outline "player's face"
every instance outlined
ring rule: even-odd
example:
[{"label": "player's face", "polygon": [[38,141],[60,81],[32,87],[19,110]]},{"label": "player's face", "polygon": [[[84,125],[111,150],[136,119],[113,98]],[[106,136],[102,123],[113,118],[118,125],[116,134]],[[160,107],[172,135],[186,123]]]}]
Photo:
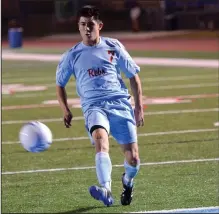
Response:
[{"label": "player's face", "polygon": [[79,30],[83,40],[86,44],[93,44],[99,40],[99,31],[102,29],[103,23],[96,20],[92,18],[94,17],[80,17],[78,25],[79,25]]}]

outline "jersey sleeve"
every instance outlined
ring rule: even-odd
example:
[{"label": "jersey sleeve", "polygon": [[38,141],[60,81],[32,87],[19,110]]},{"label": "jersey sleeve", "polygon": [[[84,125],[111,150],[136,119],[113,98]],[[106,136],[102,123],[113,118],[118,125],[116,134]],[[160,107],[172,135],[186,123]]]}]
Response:
[{"label": "jersey sleeve", "polygon": [[69,52],[67,52],[63,54],[59,63],[56,70],[56,85],[63,87],[65,87],[71,76],[72,75],[74,75],[73,67],[70,59],[70,55]]},{"label": "jersey sleeve", "polygon": [[131,78],[137,74],[139,71],[140,73],[140,67],[136,64],[132,58],[126,50],[124,46],[117,40],[117,46],[119,49],[119,53],[118,64],[122,72],[124,72],[124,73],[127,78]]}]

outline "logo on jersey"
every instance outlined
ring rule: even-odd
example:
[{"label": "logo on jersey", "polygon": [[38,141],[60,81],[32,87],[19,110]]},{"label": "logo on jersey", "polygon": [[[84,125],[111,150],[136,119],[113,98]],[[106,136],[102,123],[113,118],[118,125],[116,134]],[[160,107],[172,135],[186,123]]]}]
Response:
[{"label": "logo on jersey", "polygon": [[87,70],[90,77],[100,76],[106,74],[106,71],[103,69],[98,68],[96,69],[89,69]]},{"label": "logo on jersey", "polygon": [[108,53],[110,56],[110,61],[111,63],[115,54],[115,51],[109,50],[108,49]]}]

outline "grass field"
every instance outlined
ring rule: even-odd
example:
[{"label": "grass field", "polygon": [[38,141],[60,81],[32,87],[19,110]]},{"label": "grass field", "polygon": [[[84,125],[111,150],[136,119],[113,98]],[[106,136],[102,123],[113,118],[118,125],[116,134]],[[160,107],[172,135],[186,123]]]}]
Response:
[{"label": "grass field", "polygon": [[[2,213],[9,213],[75,213],[83,212],[102,213],[133,212],[149,210],[162,210],[199,207],[218,206],[218,128],[213,125],[218,121],[218,70],[211,68],[201,68],[141,66],[141,76],[144,94],[149,98],[163,98],[184,96],[181,100],[175,99],[173,104],[152,104],[146,101],[145,118],[145,126],[138,129],[140,154],[142,166],[136,181],[134,198],[131,206],[124,207],[120,205],[119,200],[122,189],[121,182],[121,176],[123,172],[123,156],[116,142],[112,138],[110,144],[110,153],[113,165],[112,180],[112,191],[116,201],[114,206],[108,208],[103,206],[102,203],[91,198],[88,192],[88,187],[97,183],[94,165],[94,150],[87,137],[83,122],[81,108],[72,109],[75,118],[70,129],[63,127],[61,109],[57,106],[42,107],[43,101],[55,100],[55,70],[58,63],[52,62],[24,62],[13,61],[3,61],[2,70],[2,84],[23,84],[27,86],[47,86],[46,91],[25,91],[2,95]],[[43,122],[52,130],[54,141],[48,151],[40,153],[30,153],[25,151],[18,142],[18,133],[24,122],[32,120],[38,120]],[[184,52],[178,57],[195,58],[215,58],[215,56],[204,53],[198,55]],[[69,98],[77,98],[73,79],[67,88]],[[136,52],[135,56],[157,56],[155,52],[146,53]],[[165,57],[176,57],[175,53],[169,52]],[[200,95],[195,98],[191,95]],[[14,109],[8,109],[14,105]],[[21,106],[26,106],[25,110]],[[78,137],[86,137],[82,139]]]}]

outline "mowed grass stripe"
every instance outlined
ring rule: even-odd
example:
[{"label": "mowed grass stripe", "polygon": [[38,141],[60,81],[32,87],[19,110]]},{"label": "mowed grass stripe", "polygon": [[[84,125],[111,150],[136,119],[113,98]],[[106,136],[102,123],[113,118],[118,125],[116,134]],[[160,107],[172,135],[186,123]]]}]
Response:
[{"label": "mowed grass stripe", "polygon": [[[148,67],[142,66],[141,68],[141,72],[139,73],[142,81],[145,82],[154,82],[171,81],[175,81],[180,80],[178,81],[187,80],[193,80],[195,81],[201,79],[209,79],[214,78],[215,80],[218,76],[217,70],[209,68],[210,69],[198,69],[196,68],[188,69],[181,67],[182,68],[165,67],[158,67],[154,66],[152,67]],[[29,71],[23,72],[22,69],[17,66],[17,70],[15,71],[10,69],[6,69],[9,74],[12,73],[10,78],[4,77],[4,74],[1,81],[5,84],[21,83],[42,84],[50,84],[55,83],[55,68],[52,67],[47,69],[46,73],[42,73],[38,70],[40,69],[35,69],[31,67],[30,68],[36,75],[31,77]],[[129,80],[125,78],[123,79],[126,83]],[[72,80],[71,84],[75,84],[74,80],[73,82]],[[208,72],[209,76],[205,74]],[[42,68],[45,69],[43,66],[42,64]],[[14,74],[13,72],[18,72]],[[20,77],[23,76],[23,78]],[[41,77],[44,76],[44,78]],[[190,72],[187,71],[189,70]]]},{"label": "mowed grass stripe", "polygon": [[[219,85],[219,83],[217,82],[212,82],[214,83],[209,83],[191,84],[175,85],[171,85],[153,86],[149,86],[147,87],[143,86],[142,89],[144,92],[147,91],[158,91],[163,90],[161,91],[168,90],[166,91],[174,89],[177,90],[183,89],[198,88],[209,88],[213,87],[217,88]],[[5,95],[4,94],[3,98],[11,98],[9,99],[16,98],[28,98],[42,96],[40,97],[51,96],[56,96],[55,90],[53,91],[55,92],[45,91],[42,94],[42,91],[37,92],[39,93],[34,93],[28,92],[21,94],[17,94],[16,91],[14,93]],[[77,95],[77,93],[75,90],[70,92],[71,95]],[[54,83],[54,87],[55,89],[55,84]]]},{"label": "mowed grass stripe", "polygon": [[[148,116],[155,115],[161,115],[178,114],[194,113],[211,112],[218,112],[219,110],[219,108],[212,108],[208,109],[192,109],[176,110],[158,111],[146,112],[143,114]],[[25,123],[26,123],[33,119],[29,119],[31,120],[16,120],[6,121],[2,121],[2,125],[22,124]],[[49,119],[34,119],[41,122],[59,122],[63,120],[63,118],[51,118]],[[84,117],[82,116],[76,116],[78,117],[73,117],[73,120],[84,120]]]},{"label": "mowed grass stripe", "polygon": [[[160,132],[144,133],[138,134],[138,137],[157,136],[162,135],[182,134],[193,133],[210,132],[214,132],[219,130],[219,129],[215,128],[211,128],[213,129],[199,129],[181,130],[176,130],[164,132]],[[53,139],[53,142],[59,142],[75,140],[79,141],[80,140],[85,140],[89,139],[89,137],[83,136],[82,137],[78,137],[62,138]],[[21,143],[19,142],[21,141],[4,141],[0,144],[4,145],[17,144]],[[111,138],[112,138],[112,136],[108,137]]]},{"label": "mowed grass stripe", "polygon": [[[3,172],[0,174],[5,175],[22,174],[31,173],[48,172],[62,171],[73,170],[80,170],[93,169],[97,167],[93,166],[88,166],[86,167],[81,167],[63,168],[46,169],[32,170],[21,171],[7,172]],[[160,165],[179,164],[191,163],[202,162],[206,162],[219,161],[219,158],[211,158],[209,159],[202,159],[184,160],[173,161],[155,162],[142,163],[139,165],[143,166]],[[122,164],[120,165],[111,165],[114,167],[124,167],[124,165]]]}]

